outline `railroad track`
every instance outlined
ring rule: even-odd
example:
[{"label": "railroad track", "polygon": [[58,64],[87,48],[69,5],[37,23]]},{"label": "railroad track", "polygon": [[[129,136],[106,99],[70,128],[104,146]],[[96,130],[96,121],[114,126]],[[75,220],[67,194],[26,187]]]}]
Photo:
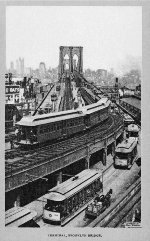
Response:
[{"label": "railroad track", "polygon": [[[10,163],[6,162],[5,165],[5,174],[8,175],[19,170],[19,169],[22,170],[23,168],[27,168],[30,166],[36,165],[43,162],[44,161],[50,160],[50,158],[53,158],[79,147],[86,145],[87,145],[87,141],[90,140],[91,142],[96,140],[96,138],[102,138],[102,139],[109,135],[110,133],[114,132],[116,128],[117,123],[117,127],[121,125],[122,121],[118,122],[118,118],[116,116],[116,118],[111,116],[107,121],[101,125],[97,127],[96,127],[89,132],[87,133],[81,133],[77,135],[76,136],[60,142],[33,150],[31,151],[35,152],[32,154],[31,152],[27,152],[25,157],[21,158],[13,163]],[[20,150],[20,155],[22,154],[23,156],[24,151],[23,153]],[[32,156],[28,156],[29,153]]]},{"label": "railroad track", "polygon": [[106,212],[105,212],[98,217],[92,222],[87,226],[91,227],[117,227],[120,223],[123,218],[127,215],[136,203],[140,200],[141,196],[141,180],[140,177],[137,181],[132,184],[121,198],[106,210]]},{"label": "railroad track", "polygon": [[84,100],[88,105],[91,104],[95,103],[95,97],[93,93],[91,93],[91,96],[86,90],[82,88],[80,89],[81,95]]},{"label": "railroad track", "polygon": [[109,227],[114,228],[119,226],[122,221],[128,214],[133,208],[133,206],[135,206],[141,199],[141,193],[139,189],[138,191],[132,198],[130,201],[130,202],[127,203],[123,209],[118,212],[116,217],[115,217],[103,227]]}]

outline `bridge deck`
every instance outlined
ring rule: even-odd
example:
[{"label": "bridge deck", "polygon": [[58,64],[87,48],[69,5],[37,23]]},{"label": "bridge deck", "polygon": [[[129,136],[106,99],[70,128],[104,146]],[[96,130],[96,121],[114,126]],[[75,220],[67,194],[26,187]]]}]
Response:
[{"label": "bridge deck", "polygon": [[128,97],[130,98],[122,98],[121,100],[139,109],[141,109],[141,100],[138,99],[133,97]]}]

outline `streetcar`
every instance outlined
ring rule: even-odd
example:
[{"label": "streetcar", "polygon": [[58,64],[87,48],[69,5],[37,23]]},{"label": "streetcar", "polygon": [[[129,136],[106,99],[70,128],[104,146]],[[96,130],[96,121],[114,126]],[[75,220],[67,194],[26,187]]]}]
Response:
[{"label": "streetcar", "polygon": [[135,161],[138,159],[138,155],[137,146],[138,142],[137,138],[133,137],[129,137],[128,139],[124,140],[120,143],[117,146],[115,150],[114,163],[114,167],[127,167],[125,168],[130,169]]},{"label": "streetcar", "polygon": [[129,126],[128,124],[127,130],[128,136],[131,137],[136,137],[138,140],[139,134],[139,127],[138,126],[134,124],[130,124]]},{"label": "streetcar", "polygon": [[129,115],[128,114],[124,114],[124,126],[127,127],[129,125],[134,123],[134,119]]},{"label": "streetcar", "polygon": [[75,176],[71,178],[57,186],[48,191],[50,192],[43,197],[46,199],[46,204],[44,208],[43,219],[46,223],[47,222],[54,224],[63,224],[67,218],[68,219],[70,218],[69,217],[82,209],[82,207],[97,195],[97,192],[102,192],[102,190],[101,173],[100,173],[95,170],[86,169]]},{"label": "streetcar", "polygon": [[24,117],[18,122],[16,124],[17,129],[18,127],[17,144],[24,146],[34,146],[48,142],[54,140],[65,138],[78,132],[81,132],[97,124],[99,124],[106,120],[109,116],[110,108],[110,102],[106,97],[96,103],[74,110],[60,111],[62,112],[43,114],[44,115],[39,115]]}]

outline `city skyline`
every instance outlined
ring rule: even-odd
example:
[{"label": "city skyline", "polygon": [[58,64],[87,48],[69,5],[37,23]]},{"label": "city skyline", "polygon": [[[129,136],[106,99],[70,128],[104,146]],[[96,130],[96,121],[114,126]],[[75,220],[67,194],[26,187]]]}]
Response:
[{"label": "city skyline", "polygon": [[113,68],[117,71],[121,71],[122,65],[130,59],[138,60],[140,62],[142,54],[142,12],[141,7],[60,7],[19,7],[12,6],[14,7],[7,7],[6,14],[6,59],[7,68],[9,68],[11,62],[13,62],[21,56],[25,59],[25,66],[35,69],[39,67],[39,62],[44,62],[47,68],[51,67],[54,68],[58,66],[59,62],[59,46],[64,45],[83,46],[83,63],[84,69],[108,69]]}]

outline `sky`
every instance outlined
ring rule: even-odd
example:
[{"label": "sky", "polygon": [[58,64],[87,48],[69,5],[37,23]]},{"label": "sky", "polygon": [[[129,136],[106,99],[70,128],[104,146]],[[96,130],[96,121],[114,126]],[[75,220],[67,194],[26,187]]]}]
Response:
[{"label": "sky", "polygon": [[136,59],[142,57],[142,11],[141,7],[135,6],[85,6],[9,6],[6,10],[6,60],[8,69],[10,65],[10,61],[14,61],[16,65],[16,60],[20,57],[24,57],[25,61],[25,67],[39,68],[39,62],[45,62],[47,68],[59,66],[59,46],[83,46],[83,69],[90,68],[94,70],[103,68],[108,69],[115,68],[113,69],[119,72],[121,68],[121,63],[127,61],[128,57]]}]

